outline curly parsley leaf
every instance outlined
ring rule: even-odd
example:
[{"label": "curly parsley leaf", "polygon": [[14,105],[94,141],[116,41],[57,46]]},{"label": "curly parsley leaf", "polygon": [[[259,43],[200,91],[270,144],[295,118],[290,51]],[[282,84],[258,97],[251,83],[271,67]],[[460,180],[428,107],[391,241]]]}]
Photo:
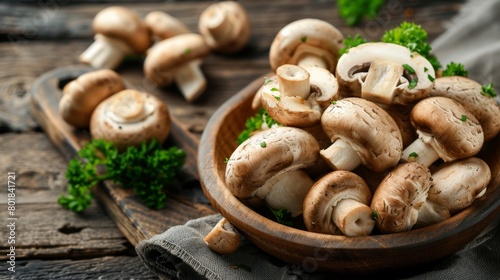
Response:
[{"label": "curly parsley leaf", "polygon": [[281,224],[289,226],[293,226],[293,218],[291,214],[291,212],[286,209],[274,209],[270,207],[268,207],[276,219],[277,222]]},{"label": "curly parsley leaf", "polygon": [[351,26],[355,25],[365,18],[373,18],[377,16],[384,1],[385,0],[337,0],[337,6],[340,17],[345,21],[347,25]]},{"label": "curly parsley leaf", "polygon": [[468,77],[468,72],[469,71],[465,70],[464,65],[460,63],[450,62],[442,72],[442,76],[459,76]]},{"label": "curly parsley leaf", "polygon": [[482,94],[488,96],[492,97],[496,97],[497,95],[494,88],[493,83],[488,83],[490,84],[484,85],[482,87]]},{"label": "curly parsley leaf", "polygon": [[105,180],[110,180],[126,188],[131,188],[148,207],[158,209],[164,207],[166,196],[163,192],[165,186],[172,182],[174,178],[180,171],[185,162],[185,152],[177,147],[172,147],[166,150],[162,148],[158,141],[153,140],[149,143],[144,142],[138,147],[129,147],[121,154],[113,144],[98,138],[88,143],[78,152],[79,158],[70,160],[66,174],[68,181],[68,194],[60,197],[58,201],[64,208],[77,212],[81,212],[90,206],[92,198],[91,190],[93,186]]},{"label": "curly parsley leaf", "polygon": [[366,43],[367,41],[358,34],[353,37],[352,37],[349,35],[348,34],[344,40],[344,47],[339,50],[339,52],[340,56],[341,56],[346,53],[348,53],[349,49],[353,48],[362,44]]},{"label": "curly parsley leaf", "polygon": [[246,140],[251,137],[251,135],[257,131],[261,130],[265,127],[270,128],[277,125],[282,126],[278,122],[269,116],[270,115],[262,107],[255,115],[246,120],[245,125],[245,129],[238,135],[237,140],[238,145],[242,143]]}]

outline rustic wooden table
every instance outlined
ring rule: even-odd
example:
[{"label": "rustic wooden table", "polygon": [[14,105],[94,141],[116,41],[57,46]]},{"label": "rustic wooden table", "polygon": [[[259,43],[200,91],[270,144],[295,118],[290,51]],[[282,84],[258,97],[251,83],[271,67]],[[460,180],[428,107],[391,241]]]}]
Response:
[{"label": "rustic wooden table", "polygon": [[[102,207],[96,202],[82,214],[75,214],[61,208],[56,201],[66,187],[65,172],[67,161],[72,155],[61,153],[30,114],[30,88],[39,76],[58,67],[79,64],[77,56],[92,43],[91,21],[97,12],[110,5],[122,5],[134,9],[142,16],[153,10],[162,10],[178,18],[196,32],[199,14],[214,1],[140,1],[87,1],[25,1],[0,3],[0,182],[7,182],[8,172],[16,172],[16,214],[18,218],[15,229],[15,273],[8,272],[5,265],[11,248],[6,238],[12,232],[5,226],[8,206],[6,185],[0,189],[0,214],[4,223],[1,228],[0,255],[1,267],[0,278],[13,276],[22,279],[72,278],[77,279],[155,279],[135,254],[134,245],[138,235],[131,237],[116,219],[116,215],[109,215],[109,207]],[[125,62],[117,70],[128,82],[140,89],[153,91],[167,102],[172,112],[195,137],[199,138],[210,116],[225,100],[254,80],[269,72],[268,51],[275,34],[285,25],[294,20],[309,17],[323,19],[335,25],[346,35],[360,33],[367,39],[379,40],[384,30],[392,28],[407,20],[421,24],[428,32],[430,41],[444,31],[446,23],[462,7],[462,1],[422,1],[390,0],[383,6],[380,18],[366,21],[354,28],[349,27],[338,17],[335,1],[321,0],[274,1],[255,0],[241,2],[250,15],[252,34],[250,44],[237,55],[210,55],[203,64],[209,87],[205,95],[193,104],[186,104],[176,88],[154,89],[147,87],[142,70],[142,61],[133,59]],[[161,225],[164,229],[191,219],[213,213],[212,209],[200,196],[195,206],[189,199],[182,203],[188,205]],[[198,186],[193,186],[193,193],[201,194]]]}]

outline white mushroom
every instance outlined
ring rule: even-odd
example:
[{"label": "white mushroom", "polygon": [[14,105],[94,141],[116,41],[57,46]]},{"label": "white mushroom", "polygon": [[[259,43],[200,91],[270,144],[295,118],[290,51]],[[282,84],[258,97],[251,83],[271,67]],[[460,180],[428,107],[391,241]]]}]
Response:
[{"label": "white mushroom", "polygon": [[232,224],[228,222],[225,218],[222,218],[209,233],[205,236],[203,240],[212,251],[222,254],[230,254],[235,252],[238,248],[240,244],[240,237],[238,233]]},{"label": "white mushroom", "polygon": [[446,162],[469,157],[476,155],[482,148],[484,140],[484,134],[481,126],[475,117],[458,102],[445,97],[429,97],[417,103],[413,108],[411,112],[411,119],[419,137],[414,142],[404,149],[401,159],[403,162],[410,161],[417,161],[427,166],[429,166],[440,158]]},{"label": "white mushroom", "polygon": [[132,10],[124,7],[113,6],[101,10],[95,17],[92,24],[92,28],[96,34],[94,43],[80,55],[80,61],[90,65],[95,68],[104,68],[115,69],[127,54],[144,53],[152,45],[148,28],[138,14]]},{"label": "white mushroom", "polygon": [[434,70],[429,61],[417,53],[412,53],[408,48],[395,44],[378,42],[376,43],[366,43],[350,49],[349,52],[339,58],[336,74],[341,92],[349,96],[361,97],[372,101],[376,103],[387,104],[399,104],[406,105],[420,100],[428,95],[432,87],[435,76]]},{"label": "white mushroom", "polygon": [[311,187],[304,200],[303,207],[303,217],[306,228],[310,231],[314,232],[330,234],[337,234],[337,227],[345,236],[366,236],[371,233],[375,225],[374,214],[372,209],[368,206],[371,200],[371,193],[369,187],[360,176],[348,171],[333,171],[322,177]]}]

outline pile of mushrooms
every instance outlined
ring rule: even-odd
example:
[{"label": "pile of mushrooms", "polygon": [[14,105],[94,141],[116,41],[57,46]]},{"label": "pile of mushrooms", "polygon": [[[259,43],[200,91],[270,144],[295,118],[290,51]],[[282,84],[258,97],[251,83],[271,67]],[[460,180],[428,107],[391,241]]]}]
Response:
[{"label": "pile of mushrooms", "polygon": [[209,5],[200,15],[198,26],[199,33],[192,32],[189,27],[174,17],[162,11],[152,11],[145,15],[144,19],[134,11],[126,7],[114,6],[103,9],[95,16],[92,25],[95,34],[94,43],[85,50],[79,57],[80,61],[97,69],[114,69],[118,67],[126,55],[146,55],[143,67],[145,78],[152,86],[165,87],[175,83],[186,101],[193,102],[205,91],[207,84],[206,79],[201,68],[203,61],[211,52],[229,54],[239,52],[248,44],[250,37],[250,25],[248,16],[244,8],[240,3],[232,1],[221,1]]},{"label": "pile of mushrooms", "polygon": [[[313,232],[351,236],[362,236],[402,232],[431,225],[447,219],[466,208],[485,193],[491,178],[489,166],[476,156],[485,143],[500,132],[500,107],[494,99],[481,93],[481,86],[471,79],[460,77],[438,77],[429,61],[405,47],[388,43],[364,43],[338,58],[338,49],[342,46],[343,36],[335,28],[319,20],[305,19],[289,24],[278,33],[270,51],[270,65],[275,72],[256,93],[252,106],[255,111],[262,106],[271,117],[281,123],[281,127],[265,127],[238,146],[228,158],[225,174],[225,185],[236,197],[249,206],[256,200],[264,200],[267,205],[276,210],[286,209],[295,217],[302,217],[303,223],[294,226]],[[329,166],[320,173],[310,172],[312,166]],[[275,191],[280,195],[269,197],[265,196]],[[299,24],[303,25],[300,32],[294,29]],[[328,36],[328,42],[321,41],[322,36]]]}]

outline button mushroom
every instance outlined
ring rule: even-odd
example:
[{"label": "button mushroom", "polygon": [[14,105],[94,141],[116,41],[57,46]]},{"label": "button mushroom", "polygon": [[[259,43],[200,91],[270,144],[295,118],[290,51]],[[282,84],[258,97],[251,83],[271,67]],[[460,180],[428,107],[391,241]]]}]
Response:
[{"label": "button mushroom", "polygon": [[483,94],[482,89],[482,85],[471,79],[460,76],[450,76],[448,77],[441,77],[435,80],[434,87],[430,93],[430,96],[441,96],[450,98],[460,103],[477,118],[483,128],[484,138],[485,142],[494,138],[500,130],[500,107],[494,98],[488,95]]},{"label": "button mushroom", "polygon": [[113,142],[119,150],[124,150],[126,147],[139,145],[142,141],[148,141],[154,138],[161,143],[167,138],[170,127],[170,120],[169,111],[162,101],[150,94],[130,89],[126,89],[108,98],[99,104],[92,114],[90,126],[90,132],[93,139],[102,139]]},{"label": "button mushroom", "polygon": [[324,131],[330,138],[332,145],[326,149],[320,151],[321,157],[330,165],[333,170],[346,170],[351,171],[361,164],[376,172],[383,172],[397,164],[400,160],[402,149],[402,137],[397,125],[393,119],[382,109],[373,102],[360,98],[352,97],[342,99],[337,101],[326,109],[321,118],[321,124]]},{"label": "button mushroom", "polygon": [[201,35],[191,33],[189,34],[182,34],[162,41],[157,43],[152,47],[149,50],[144,63],[144,72],[147,79],[156,85],[161,86],[166,86],[170,84],[174,81],[187,101],[192,102],[199,97],[206,87],[206,80],[201,70],[200,66],[203,58],[209,54],[209,49]]},{"label": "button mushroom", "polygon": [[472,204],[474,200],[484,194],[491,178],[491,172],[489,166],[482,160],[476,157],[469,158],[442,164],[432,175],[433,182],[428,194],[428,200],[446,207],[452,215],[464,209]]},{"label": "button mushroom", "polygon": [[276,71],[276,78],[270,79],[261,87],[261,103],[270,116],[280,123],[287,126],[302,127],[311,127],[319,124],[323,110],[329,105],[331,101],[337,99],[338,95],[336,78],[328,70],[316,67],[302,67],[295,65],[286,64],[279,67]]},{"label": "button mushroom", "polygon": [[290,127],[274,127],[255,134],[237,147],[228,160],[225,173],[226,185],[236,198],[247,199],[253,198],[259,188],[261,188],[267,181],[280,174],[293,170],[302,168],[313,165],[318,159],[319,144],[312,135],[298,128]]},{"label": "button mushroom", "polygon": [[229,53],[234,53],[239,51],[246,46],[250,38],[250,25],[248,16],[244,8],[240,3],[232,1],[222,1],[210,5],[202,13],[199,20],[198,27],[201,34],[210,48],[216,52]]},{"label": "button mushroom", "polygon": [[151,44],[150,34],[148,28],[138,14],[128,8],[116,6],[112,6],[104,9],[97,13],[92,24],[92,28],[96,34],[94,43],[80,55],[80,61],[90,65],[95,68],[107,68],[112,69],[116,68],[123,59],[125,55],[136,53],[145,53]]},{"label": "button mushroom", "polygon": [[373,210],[368,206],[371,201],[371,193],[369,187],[360,176],[348,171],[333,171],[320,178],[311,188],[304,199],[303,208],[303,217],[306,228],[310,231],[314,232],[330,234],[337,234],[337,227],[345,236],[366,236],[371,233],[375,225],[375,221],[373,218]]},{"label": "button mushroom", "polygon": [[59,103],[59,111],[63,120],[69,124],[77,128],[88,128],[89,126],[92,113],[98,104],[113,94],[125,89],[124,83],[119,75],[112,70],[106,69],[101,69],[83,74],[76,79],[68,83],[63,89],[63,95]]},{"label": "button mushroom", "polygon": [[189,28],[182,22],[174,17],[162,11],[152,11],[145,16],[144,21],[146,25],[152,33],[154,41],[158,42],[159,41],[173,37],[177,35],[183,34],[191,32]]},{"label": "button mushroom", "polygon": [[431,183],[431,173],[429,168],[417,162],[411,162],[398,165],[385,177],[376,190],[371,201],[371,208],[377,213],[376,226],[383,233],[392,233],[408,231],[414,226],[417,221],[420,209],[426,200]]},{"label": "button mushroom", "polygon": [[269,55],[271,68],[274,72],[280,66],[284,64],[292,64],[302,66],[315,66],[325,68],[333,73],[336,67],[339,55],[339,51],[343,46],[344,36],[339,30],[328,22],[317,19],[301,19],[288,24],[280,30],[274,39],[271,45]]},{"label": "button mushroom", "polygon": [[238,233],[232,224],[228,222],[225,218],[222,218],[209,233],[205,236],[203,240],[212,251],[222,254],[227,254],[234,253],[238,249],[240,242],[240,237]]},{"label": "button mushroom", "polygon": [[336,74],[341,92],[349,96],[361,97],[372,101],[376,103],[387,104],[400,104],[404,105],[415,102],[424,98],[428,95],[432,87],[435,76],[434,70],[429,61],[417,53],[412,53],[408,48],[395,44],[378,42],[376,43],[366,43],[350,49],[349,52],[343,55],[339,58]]},{"label": "button mushroom", "polygon": [[467,110],[458,102],[445,97],[429,97],[417,103],[412,109],[410,117],[418,135],[418,138],[404,150],[401,160],[404,162],[409,161],[417,161],[427,166],[429,166],[440,158],[446,162],[469,157],[476,155],[483,146],[484,138],[482,127],[472,113]]}]

